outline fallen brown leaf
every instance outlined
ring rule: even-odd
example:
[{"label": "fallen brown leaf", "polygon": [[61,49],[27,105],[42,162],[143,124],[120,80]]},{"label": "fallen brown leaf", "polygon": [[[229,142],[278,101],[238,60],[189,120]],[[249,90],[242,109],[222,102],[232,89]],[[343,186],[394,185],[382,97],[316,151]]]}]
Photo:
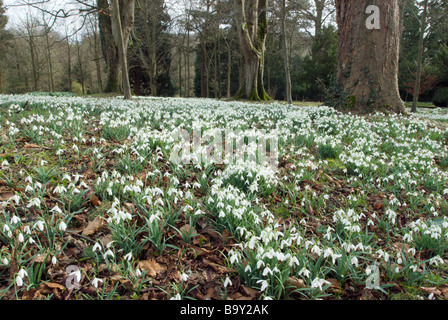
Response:
[{"label": "fallen brown leaf", "polygon": [[243,286],[242,288],[245,293],[250,297],[252,298],[256,298],[258,295],[259,291],[256,290],[252,288]]},{"label": "fallen brown leaf", "polygon": [[62,291],[66,289],[66,287],[57,283],[50,282],[46,282],[45,285],[46,286],[51,289],[58,289]]},{"label": "fallen brown leaf", "polygon": [[300,289],[305,287],[305,285],[304,281],[295,277],[291,276],[289,278],[288,276],[287,282],[288,284],[297,289]]},{"label": "fallen brown leaf", "polygon": [[166,267],[162,265],[151,259],[149,260],[144,260],[139,262],[137,266],[138,268],[142,270],[147,271],[147,274],[152,277],[156,277],[159,274],[163,273],[166,269]]},{"label": "fallen brown leaf", "polygon": [[98,231],[102,226],[104,224],[104,220],[101,217],[97,216],[94,220],[89,222],[86,228],[83,230],[82,235],[87,236],[91,235]]},{"label": "fallen brown leaf", "polygon": [[4,193],[0,193],[0,201],[7,201],[11,199],[13,196],[14,198],[14,193],[10,192],[6,192]]}]

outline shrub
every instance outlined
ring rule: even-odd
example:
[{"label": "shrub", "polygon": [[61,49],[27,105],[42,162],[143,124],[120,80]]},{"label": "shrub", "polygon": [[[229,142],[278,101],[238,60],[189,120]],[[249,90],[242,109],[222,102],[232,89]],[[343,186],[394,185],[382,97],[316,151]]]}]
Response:
[{"label": "shrub", "polygon": [[443,87],[445,88],[438,89],[435,94],[433,98],[433,104],[438,107],[445,108],[447,108],[448,106],[448,87]]},{"label": "shrub", "polygon": [[83,95],[83,90],[82,86],[79,82],[75,81],[73,81],[72,84],[72,93],[75,93],[73,94],[80,96],[78,95]]}]

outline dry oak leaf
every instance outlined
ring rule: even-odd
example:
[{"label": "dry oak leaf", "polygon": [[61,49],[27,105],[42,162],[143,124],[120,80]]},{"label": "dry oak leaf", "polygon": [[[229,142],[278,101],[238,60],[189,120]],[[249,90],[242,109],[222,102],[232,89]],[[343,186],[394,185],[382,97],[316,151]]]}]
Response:
[{"label": "dry oak leaf", "polygon": [[97,216],[94,220],[89,222],[86,228],[83,230],[82,235],[87,236],[91,235],[98,231],[102,226],[104,224],[104,220],[101,217]]},{"label": "dry oak leaf", "polygon": [[154,277],[162,273],[166,270],[166,267],[158,263],[154,260],[150,259],[151,260],[144,260],[139,262],[137,266],[140,269],[146,271],[149,276]]},{"label": "dry oak leaf", "polygon": [[11,199],[13,196],[14,198],[14,193],[10,192],[6,192],[4,193],[0,193],[0,201],[7,201]]},{"label": "dry oak leaf", "polygon": [[287,283],[290,285],[296,288],[297,289],[301,289],[305,287],[305,285],[304,281],[295,277],[290,276],[289,278],[288,276]]},{"label": "dry oak leaf", "polygon": [[57,283],[50,282],[46,282],[45,285],[46,286],[51,289],[58,289],[62,291],[66,289],[66,287]]},{"label": "dry oak leaf", "polygon": [[243,286],[242,288],[245,293],[250,297],[252,298],[256,298],[260,292],[255,289],[248,287]]}]

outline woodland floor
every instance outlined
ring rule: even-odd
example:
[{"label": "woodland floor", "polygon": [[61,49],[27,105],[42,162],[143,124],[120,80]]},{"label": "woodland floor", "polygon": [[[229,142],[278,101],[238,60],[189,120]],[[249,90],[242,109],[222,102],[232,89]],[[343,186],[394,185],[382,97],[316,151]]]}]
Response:
[{"label": "woodland floor", "polygon": [[[418,116],[403,117],[382,115],[358,116],[343,114],[325,107],[286,106],[274,103],[260,107],[246,103],[193,99],[138,99],[131,103],[118,99],[25,96],[0,96],[0,297],[5,300],[64,299],[146,300],[187,299],[205,300],[312,299],[386,300],[391,299],[446,299],[448,295],[448,184],[447,113],[441,109],[421,110]],[[191,129],[196,120],[205,128],[264,129],[279,136],[279,162],[277,172],[249,163],[174,166],[169,159],[173,144],[168,135],[179,125]],[[371,265],[378,266],[379,287],[367,288]],[[71,288],[66,280],[78,276],[79,287]]]}]

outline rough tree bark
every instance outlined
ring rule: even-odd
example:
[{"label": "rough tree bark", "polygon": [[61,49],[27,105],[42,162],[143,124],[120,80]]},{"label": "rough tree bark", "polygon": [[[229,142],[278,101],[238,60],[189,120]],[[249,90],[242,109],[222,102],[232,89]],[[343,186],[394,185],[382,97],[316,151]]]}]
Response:
[{"label": "rough tree bark", "polygon": [[118,47],[115,42],[112,30],[112,22],[109,4],[107,0],[97,0],[97,5],[100,10],[99,12],[98,19],[100,34],[101,48],[106,63],[107,71],[107,77],[104,92],[109,93],[115,93],[119,91],[119,76],[120,72],[119,55]]},{"label": "rough tree bark", "polygon": [[[398,82],[398,66],[400,39],[400,13],[399,0],[371,0],[367,1],[351,0],[335,0],[336,16],[339,34],[338,45],[338,64],[337,81],[348,98],[350,107],[360,111],[386,110],[398,113],[404,113],[404,105],[399,95]],[[372,20],[375,16],[367,9],[372,4],[379,9],[376,21]],[[373,28],[366,27],[373,21]]]},{"label": "rough tree bark", "polygon": [[[116,44],[118,44],[120,63],[122,71],[122,77],[124,96],[127,101],[132,99],[127,60],[127,51],[129,39],[130,31],[131,33],[134,17],[134,1],[122,1],[122,5],[120,5],[119,0],[113,0],[112,5],[112,28]],[[123,21],[121,20],[123,15]],[[132,23],[129,21],[132,20]]]},{"label": "rough tree bark", "polygon": [[242,85],[237,95],[238,98],[253,100],[269,100],[270,98],[265,90],[263,81],[264,75],[264,58],[266,37],[268,29],[268,21],[267,16],[268,4],[268,0],[234,0],[235,6],[235,18],[244,60],[244,69]]},{"label": "rough tree bark", "polygon": [[286,17],[287,13],[286,8],[286,0],[282,0],[281,5],[281,31],[283,43],[282,42],[283,47],[284,63],[285,72],[286,92],[285,97],[289,105],[293,103],[292,98],[292,88],[290,72],[290,64],[288,51],[288,47],[286,31]]},{"label": "rough tree bark", "polygon": [[[127,64],[127,50],[131,31],[134,24],[135,0],[125,0],[111,1],[112,7],[107,0],[97,0],[97,5],[100,9],[99,16],[99,24],[102,48],[107,67],[107,83],[104,92],[117,92],[121,86],[123,79],[125,83],[122,67],[123,62],[120,57],[124,57],[126,61],[124,63]],[[119,15],[113,15],[112,8],[118,7]],[[126,90],[124,82],[123,84],[123,91]],[[117,26],[120,21],[121,27]]]}]

